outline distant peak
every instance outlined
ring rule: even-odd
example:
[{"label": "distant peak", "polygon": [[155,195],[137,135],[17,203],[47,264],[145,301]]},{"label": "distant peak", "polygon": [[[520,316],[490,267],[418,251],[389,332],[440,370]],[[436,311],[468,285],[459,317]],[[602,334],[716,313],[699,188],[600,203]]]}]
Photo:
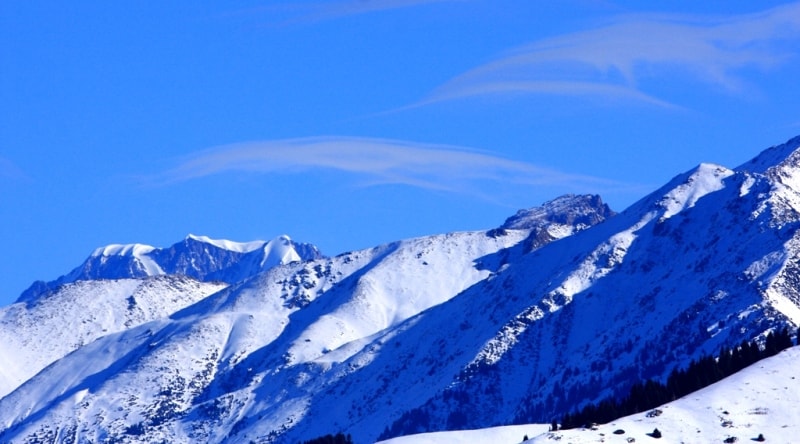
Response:
[{"label": "distant peak", "polygon": [[302,259],[296,250],[292,241],[287,235],[280,235],[263,245],[264,254],[260,266],[263,268],[270,268],[279,265],[301,261]]},{"label": "distant peak", "polygon": [[288,235],[284,234],[274,238],[269,242],[274,243],[279,243],[283,245],[290,245],[292,242],[291,238]]},{"label": "distant peak", "polygon": [[262,248],[266,242],[260,240],[248,242],[237,242],[221,239],[212,239],[206,236],[201,236],[190,234],[185,239],[212,245],[221,249],[242,253],[248,253]]},{"label": "distant peak", "polygon": [[164,249],[142,244],[113,244],[95,249],[83,263],[68,273],[48,282],[42,281],[33,283],[20,297],[18,301],[32,301],[41,295],[61,285],[81,280],[141,278],[146,276],[169,275],[180,275],[204,281],[238,282],[271,267],[298,261],[318,259],[324,257],[314,244],[293,242],[288,235],[280,235],[267,242],[260,240],[248,242],[237,242],[188,233],[184,239]]},{"label": "distant peak", "polygon": [[148,245],[140,244],[112,244],[104,247],[97,248],[91,255],[93,257],[98,257],[103,256],[107,257],[114,256],[140,256],[151,252],[157,248]]}]

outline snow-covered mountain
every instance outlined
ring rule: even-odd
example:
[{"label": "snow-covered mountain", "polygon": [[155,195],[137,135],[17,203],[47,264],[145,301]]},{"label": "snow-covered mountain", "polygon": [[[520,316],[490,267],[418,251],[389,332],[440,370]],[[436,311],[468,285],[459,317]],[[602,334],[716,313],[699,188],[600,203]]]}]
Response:
[{"label": "snow-covered mountain", "polygon": [[[165,324],[183,325],[193,331],[198,317],[231,318],[225,328],[214,330],[225,336],[217,339],[229,348],[226,355],[217,352],[215,359],[226,359],[231,370],[240,371],[239,361],[283,335],[290,351],[281,351],[276,360],[310,361],[340,345],[362,340],[449,298],[490,274],[501,263],[493,256],[521,254],[507,249],[530,238],[555,239],[590,226],[582,221],[580,226],[567,227],[561,214],[546,211],[531,219],[530,229],[450,234],[406,241],[307,263],[293,263],[236,285],[180,313],[175,312],[226,286],[220,284],[202,283],[187,277],[130,278],[130,274],[121,274],[129,279],[78,281],[34,298],[26,298],[4,310],[3,325],[8,325],[7,336],[18,326],[46,322],[36,329],[23,329],[25,345],[41,341],[42,347],[25,348],[13,341],[5,348],[7,356],[23,356],[16,367],[18,376],[6,385],[13,387],[23,377],[27,379],[46,365],[85,343],[93,347],[107,342],[107,349],[118,349],[117,339],[144,322],[131,322],[134,306],[151,306],[159,297],[181,304],[161,305],[155,314],[135,321],[153,321],[175,313]],[[549,209],[557,202],[569,209],[571,200],[580,205],[588,200],[596,203],[597,217],[590,217],[593,224],[611,211],[595,196],[565,196],[542,206]],[[141,287],[152,288],[154,283],[176,281],[198,287],[204,291],[192,293],[183,289],[173,296],[168,289],[145,293],[149,300],[142,302]],[[292,335],[286,329],[292,318],[321,294],[330,294],[328,307],[314,309],[315,315],[306,315],[291,325]],[[136,344],[148,350],[157,342],[148,340],[158,331],[150,324],[140,326],[147,334],[135,336]],[[107,247],[96,251],[78,270],[92,269],[90,264],[105,253],[125,253],[123,248]],[[63,361],[91,362],[97,359],[84,346]],[[229,251],[254,251],[251,245],[214,241]],[[165,342],[197,341],[193,334],[177,335],[165,333]],[[8,398],[12,399],[38,383],[31,382]],[[89,365],[84,376],[88,379],[98,368]],[[114,322],[97,322],[98,311]],[[70,328],[76,324],[91,327],[91,332]],[[56,371],[63,363],[57,362],[44,373]],[[73,381],[75,376],[60,375],[57,380]],[[74,375],[75,371],[69,363],[67,373]],[[110,334],[91,345],[92,339]],[[52,344],[47,338],[63,338]],[[301,341],[298,337],[301,333],[309,337]],[[134,248],[128,248],[128,253],[135,254]],[[197,362],[187,360],[190,367]]]},{"label": "snow-covered mountain", "polygon": [[296,243],[284,235],[267,242],[257,241],[242,243],[190,235],[182,241],[164,249],[139,244],[127,245],[111,245],[97,249],[78,267],[68,274],[50,282],[35,282],[12,306],[0,308],[0,337],[7,338],[0,346],[0,398],[8,393],[51,363],[80,347],[108,334],[121,331],[143,323],[166,317],[236,282],[278,265],[323,257],[312,244]]},{"label": "snow-covered mountain", "polygon": [[64,285],[57,290],[31,303],[17,303],[0,309],[0,373],[0,399],[50,364],[100,337],[168,316],[226,287],[224,283],[203,283],[190,278],[178,276],[161,276],[152,278],[80,281]]},{"label": "snow-covered mountain", "polygon": [[22,295],[17,301],[28,301],[61,285],[81,280],[120,279],[162,275],[183,275],[207,282],[214,281],[234,283],[277,265],[321,258],[322,254],[311,244],[294,242],[285,234],[268,241],[256,241],[244,243],[211,239],[205,236],[188,235],[184,240],[166,248],[158,248],[141,244],[114,244],[98,248],[80,265],[67,274],[51,282],[36,281]]},{"label": "snow-covered mountain", "polygon": [[635,381],[665,377],[673,368],[746,339],[762,338],[775,328],[800,325],[800,138],[796,138],[735,169],[705,163],[679,176],[616,216],[595,196],[567,196],[512,216],[503,226],[483,232],[454,233],[407,240],[333,257],[286,264],[230,281],[230,285],[166,316],[103,335],[53,363],[0,400],[0,442],[93,442],[111,440],[135,442],[295,442],[337,432],[350,433],[359,444],[415,432],[488,427],[513,423],[544,423],[587,402],[625,393]]}]

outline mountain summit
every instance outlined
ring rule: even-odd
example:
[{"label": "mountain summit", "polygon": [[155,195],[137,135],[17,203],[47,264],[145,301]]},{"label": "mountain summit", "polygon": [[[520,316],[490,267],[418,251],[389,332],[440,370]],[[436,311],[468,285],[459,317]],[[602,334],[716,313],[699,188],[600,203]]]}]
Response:
[{"label": "mountain summit", "polygon": [[514,215],[508,218],[500,228],[501,230],[510,229],[522,229],[532,231],[525,243],[525,251],[531,251],[553,241],[573,234],[593,226],[615,215],[614,211],[604,203],[599,195],[578,195],[568,194],[544,203],[538,207],[520,210]]},{"label": "mountain summit", "polygon": [[[32,327],[41,318],[67,332],[81,323],[51,306],[68,290],[72,301],[114,300],[103,310],[136,322],[93,336],[0,398],[0,442],[91,442],[110,440],[134,442],[295,443],[332,433],[350,433],[357,443],[426,431],[469,429],[512,423],[547,422],[585,404],[624,394],[637,382],[659,379],[699,358],[750,340],[761,341],[773,330],[800,326],[800,188],[793,186],[800,173],[800,138],[768,150],[737,170],[706,163],[684,173],[615,216],[597,196],[566,196],[512,216],[500,227],[486,231],[451,233],[401,241],[331,257],[291,263],[244,276],[234,266],[215,268],[197,279],[206,279],[224,269],[233,283],[213,288],[186,273],[119,280],[79,280],[61,287],[32,304],[15,304],[2,311],[3,336],[18,335],[0,348],[8,356],[28,356],[26,345],[53,342]],[[139,311],[155,301],[174,299],[192,289],[194,296],[166,316],[144,318]],[[162,269],[178,260],[161,261],[154,250],[133,246],[110,248],[109,254],[150,259]],[[274,257],[288,258],[280,247]]]},{"label": "mountain summit", "polygon": [[599,195],[578,195],[568,194],[544,203],[539,207],[521,210],[507,219],[501,228],[506,229],[539,229],[549,226],[562,226],[579,230],[588,228],[616,214],[609,206],[604,203]]},{"label": "mountain summit", "polygon": [[64,284],[82,280],[115,279],[136,278],[161,275],[183,275],[202,281],[218,281],[233,283],[275,266],[307,260],[319,259],[323,256],[316,247],[310,244],[293,242],[286,234],[267,241],[255,241],[244,243],[213,239],[189,234],[184,240],[166,248],[157,248],[144,244],[110,245],[96,249],[82,264],[67,274],[49,282],[38,281],[21,294],[18,302],[29,301]]}]

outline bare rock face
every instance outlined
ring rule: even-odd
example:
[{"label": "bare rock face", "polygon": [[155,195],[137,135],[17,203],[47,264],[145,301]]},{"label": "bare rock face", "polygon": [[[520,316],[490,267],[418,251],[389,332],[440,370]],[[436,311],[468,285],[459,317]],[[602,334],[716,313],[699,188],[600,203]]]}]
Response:
[{"label": "bare rock face", "polygon": [[604,203],[599,195],[578,195],[568,194],[549,201],[538,207],[520,210],[514,215],[508,218],[500,228],[501,230],[512,229],[519,229],[532,230],[524,245],[525,252],[529,252],[539,248],[555,240],[568,236],[596,225],[617,214],[609,206]]},{"label": "bare rock face", "polygon": [[595,225],[617,214],[604,203],[599,195],[578,195],[568,194],[544,203],[538,207],[520,210],[514,215],[508,218],[501,227],[505,229],[539,229],[553,224],[577,226],[579,230]]}]

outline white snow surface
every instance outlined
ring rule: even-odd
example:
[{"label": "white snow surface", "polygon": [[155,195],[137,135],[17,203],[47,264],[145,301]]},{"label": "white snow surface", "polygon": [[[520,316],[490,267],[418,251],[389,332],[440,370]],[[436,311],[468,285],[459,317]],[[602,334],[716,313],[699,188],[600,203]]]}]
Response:
[{"label": "white snow surface", "polygon": [[92,254],[92,256],[132,256],[139,257],[151,252],[156,248],[151,246],[142,244],[112,244],[96,249]]},{"label": "white snow surface", "polygon": [[685,209],[693,207],[699,199],[708,194],[724,189],[723,180],[735,173],[733,171],[718,165],[703,163],[689,175],[685,182],[678,185],[665,195],[661,203],[665,210],[661,218],[667,219],[671,217]]},{"label": "white snow surface", "polygon": [[[736,442],[753,442],[762,433],[766,442],[781,443],[796,443],[800,432],[800,412],[797,408],[800,402],[800,349],[793,347],[776,356],[761,361],[744,370],[706,388],[658,408],[662,413],[657,416],[653,415],[654,411],[640,413],[598,426],[596,430],[577,429],[543,434],[529,441],[533,443],[551,443],[555,440],[577,444],[600,443],[625,443],[630,436],[638,442],[650,442],[653,438],[647,435],[657,428],[662,434],[661,442],[694,442],[721,443],[728,439],[736,438]],[[616,430],[624,430],[626,434],[618,435],[612,434]]]},{"label": "white snow surface", "polygon": [[[652,442],[679,443],[722,443],[735,436],[737,442],[753,442],[760,434],[764,436],[765,442],[786,444],[796,442],[800,432],[800,370],[800,348],[794,347],[775,356],[761,361],[742,371],[699,391],[657,408],[661,413],[657,416],[653,415],[656,409],[622,418],[607,424],[601,424],[593,429],[578,429],[549,432],[549,425],[535,424],[498,427],[479,430],[443,432],[404,436],[381,442],[381,444],[444,444],[463,443],[480,444],[519,443],[526,434],[530,439],[525,443],[536,444],[570,443],[574,444]],[[656,428],[663,434],[659,441],[648,435]],[[614,434],[621,429],[624,433]]]},{"label": "white snow surface", "polygon": [[102,259],[114,256],[131,257],[137,260],[139,264],[147,275],[152,276],[165,274],[161,267],[148,255],[157,248],[148,245],[140,244],[112,244],[105,247],[98,248],[92,253],[91,257],[98,257]]},{"label": "white snow surface", "polygon": [[263,258],[260,263],[261,269],[267,269],[276,266],[301,261],[300,257],[291,244],[291,240],[286,234],[275,238],[267,243],[263,244]]},{"label": "white snow surface", "polygon": [[225,250],[242,253],[246,253],[254,251],[265,246],[267,242],[259,240],[247,242],[237,242],[221,239],[212,239],[206,236],[189,234],[186,238],[200,242],[209,244]]},{"label": "white snow surface", "polygon": [[182,277],[162,277],[158,278],[97,281],[84,281],[66,285],[51,295],[32,304],[17,303],[0,309],[0,368],[0,399],[50,364],[102,336],[128,329],[137,325],[167,316],[224,288],[224,283],[203,283]]},{"label": "white snow surface", "polygon": [[382,444],[507,444],[522,443],[525,436],[531,438],[544,433],[549,429],[549,425],[537,424],[515,425],[472,430],[463,430],[427,433],[405,436],[379,442]]},{"label": "white snow surface", "polygon": [[[248,253],[264,247],[267,242],[258,240],[247,242],[238,242],[222,239],[213,239],[207,236],[190,234],[185,237],[198,242],[209,244],[225,250],[242,253]],[[143,244],[133,243],[135,244],[112,244],[95,249],[91,256],[132,256],[139,257],[150,253],[157,248],[155,247]],[[275,238],[278,239],[289,239],[286,235]]]}]

